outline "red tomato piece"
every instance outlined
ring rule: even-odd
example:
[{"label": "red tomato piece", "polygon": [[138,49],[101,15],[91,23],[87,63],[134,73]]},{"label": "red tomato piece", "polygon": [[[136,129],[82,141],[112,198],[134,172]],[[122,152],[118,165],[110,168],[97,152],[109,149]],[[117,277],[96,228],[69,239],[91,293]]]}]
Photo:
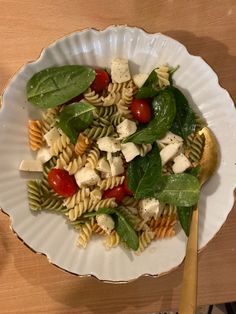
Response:
[{"label": "red tomato piece", "polygon": [[123,184],[124,186],[124,188],[126,195],[133,196],[133,192],[129,189],[128,185],[128,181],[126,176]]},{"label": "red tomato piece", "polygon": [[57,193],[62,196],[67,197],[71,196],[76,193],[77,189],[78,189],[74,176],[71,175],[65,170],[53,168],[49,171],[48,176],[48,182],[51,188]]},{"label": "red tomato piece", "polygon": [[115,187],[111,189],[109,189],[105,191],[104,191],[103,195],[103,199],[111,198],[115,198],[115,199],[118,204],[121,203],[126,194],[125,192],[124,185],[120,185],[120,186]]},{"label": "red tomato piece", "polygon": [[95,69],[96,73],[96,75],[95,79],[91,85],[91,89],[97,93],[101,92],[103,89],[107,87],[110,81],[110,78],[108,74],[105,70],[99,69]]},{"label": "red tomato piece", "polygon": [[131,111],[133,116],[138,122],[143,123],[147,123],[151,120],[152,114],[151,108],[147,100],[143,99],[134,99],[131,104]]}]

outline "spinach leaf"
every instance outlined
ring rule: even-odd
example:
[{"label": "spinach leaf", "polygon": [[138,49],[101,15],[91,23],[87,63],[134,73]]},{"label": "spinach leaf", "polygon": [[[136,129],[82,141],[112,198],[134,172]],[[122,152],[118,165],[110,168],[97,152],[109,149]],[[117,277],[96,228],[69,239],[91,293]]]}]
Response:
[{"label": "spinach leaf", "polygon": [[115,228],[118,234],[123,241],[131,248],[136,251],[139,247],[139,238],[136,232],[129,221],[120,213],[118,211],[117,217],[115,220]]},{"label": "spinach leaf", "polygon": [[196,127],[196,121],[195,114],[192,108],[190,107],[188,102],[186,98],[180,90],[175,87],[171,86],[167,89],[172,91],[175,99],[176,105],[176,116],[173,122],[173,124],[170,130],[174,133],[180,136],[185,139],[188,135],[195,131]]},{"label": "spinach leaf", "polygon": [[158,150],[157,145],[154,144],[152,150],[144,157],[139,156],[132,160],[129,164],[127,172],[128,184],[129,189],[134,192],[134,197],[138,199],[147,197],[152,195],[157,189],[157,185],[161,181],[157,179],[161,177],[161,171],[162,167],[160,155]]},{"label": "spinach leaf", "polygon": [[139,240],[138,236],[136,232],[131,224],[123,214],[119,212],[119,209],[109,208],[100,208],[98,211],[94,212],[87,213],[83,215],[84,218],[97,216],[98,215],[104,214],[111,215],[115,222],[115,229],[118,234],[123,241],[126,242],[127,245],[134,250],[138,250],[139,246]]},{"label": "spinach leaf", "polygon": [[170,90],[161,90],[158,94],[153,100],[152,105],[154,112],[155,116],[148,124],[148,125],[144,127],[140,130],[129,136],[124,140],[124,143],[128,142],[132,142],[138,144],[148,143],[152,143],[158,139],[162,138],[165,134],[170,128],[172,124],[175,117],[176,112],[176,108],[175,101],[173,94]]},{"label": "spinach leaf", "polygon": [[143,85],[139,90],[136,95],[135,98],[139,99],[144,98],[150,98],[155,97],[158,93],[160,89],[158,86],[158,80],[157,73],[153,70]]},{"label": "spinach leaf", "polygon": [[41,71],[35,74],[28,82],[26,88],[27,94],[27,98],[32,104],[42,108],[52,108],[58,105],[62,104],[84,92],[91,84],[95,78],[95,70],[91,68],[83,66],[77,65],[67,65],[65,66],[48,68]]},{"label": "spinach leaf", "polygon": [[191,223],[193,208],[193,206],[188,207],[178,206],[177,208],[177,212],[180,223],[186,235],[189,236],[189,232]]},{"label": "spinach leaf", "polygon": [[84,130],[91,124],[93,120],[93,116],[92,112],[95,108],[91,105],[87,103],[79,102],[75,103],[73,103],[64,107],[59,116],[59,118],[58,127],[61,128],[64,133],[70,138],[71,142],[75,144],[79,133]]},{"label": "spinach leaf", "polygon": [[200,190],[200,185],[198,180],[196,177],[186,173],[181,174],[167,175],[162,177],[163,183],[163,187],[161,191],[157,191],[154,193],[154,197],[163,202],[174,205],[179,206],[191,206],[197,203],[199,198]]}]

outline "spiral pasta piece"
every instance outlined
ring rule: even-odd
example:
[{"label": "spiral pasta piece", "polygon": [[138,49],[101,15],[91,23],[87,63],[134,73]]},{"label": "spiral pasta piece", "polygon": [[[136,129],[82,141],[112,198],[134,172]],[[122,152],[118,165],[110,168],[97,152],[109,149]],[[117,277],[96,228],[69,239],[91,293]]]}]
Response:
[{"label": "spiral pasta piece", "polygon": [[118,246],[120,242],[120,237],[116,231],[114,230],[113,230],[110,235],[107,235],[104,241],[104,247],[105,245],[106,249],[109,249],[114,248]]},{"label": "spiral pasta piece", "polygon": [[126,195],[122,201],[122,204],[126,206],[126,207],[129,206],[134,207],[134,208],[138,207],[139,203],[139,200],[134,199],[134,197],[127,196]]},{"label": "spiral pasta piece", "polygon": [[62,150],[62,151],[58,157],[56,164],[56,168],[61,169],[62,169],[67,166],[70,162],[73,155],[74,149],[74,148],[73,144],[69,144],[71,145],[66,146],[64,150]]},{"label": "spiral pasta piece", "polygon": [[103,106],[105,107],[107,106],[111,106],[118,103],[121,98],[121,94],[119,92],[115,93],[114,92],[110,92],[107,96],[102,98],[103,102]]},{"label": "spiral pasta piece", "polygon": [[100,227],[97,223],[98,222],[95,222],[92,227],[92,231],[94,234],[101,235],[105,235],[107,234],[105,230]]},{"label": "spiral pasta piece", "polygon": [[103,180],[98,183],[98,186],[103,190],[111,189],[119,185],[123,184],[125,177],[123,176],[114,176]]},{"label": "spiral pasta piece", "polygon": [[45,210],[49,210],[59,212],[66,212],[67,210],[67,209],[63,204],[63,199],[59,197],[48,196],[47,194],[47,196],[42,203],[41,207]]},{"label": "spiral pasta piece", "polygon": [[157,74],[158,79],[158,83],[161,89],[162,88],[170,85],[169,78],[169,70],[170,70],[168,66],[162,66],[158,67],[155,71]]},{"label": "spiral pasta piece", "polygon": [[190,134],[187,138],[186,143],[187,141],[187,148],[185,153],[188,158],[189,158],[190,162],[192,162],[193,166],[195,166],[199,164],[200,159],[201,159],[205,144],[205,138],[204,134],[201,134],[201,135],[197,133],[198,134],[193,133],[195,134]]},{"label": "spiral pasta piece", "polygon": [[108,88],[108,92],[111,93],[115,93],[122,92],[123,87],[127,85],[126,83],[109,83]]},{"label": "spiral pasta piece", "polygon": [[[143,226],[141,226],[142,220],[139,216],[134,214],[126,207],[122,207],[124,206],[120,207],[119,208],[119,212],[125,216],[125,218],[129,221],[136,231],[140,231],[141,230]],[[145,224],[145,221],[144,222]]]},{"label": "spiral pasta piece", "polygon": [[175,236],[176,232],[174,227],[172,226],[163,226],[156,228],[154,231],[155,235],[155,239],[161,239]]},{"label": "spiral pasta piece", "polygon": [[101,200],[102,198],[102,191],[98,188],[97,187],[91,191],[90,194],[91,199],[95,202],[97,202]]},{"label": "spiral pasta piece", "polygon": [[51,169],[55,167],[56,163],[56,158],[54,155],[48,162],[43,165],[43,177],[41,181],[41,191],[43,195],[45,195],[51,193],[53,194],[54,192],[49,185],[48,180],[48,174]]},{"label": "spiral pasta piece", "polygon": [[89,188],[84,188],[86,187],[82,188],[76,193],[70,197],[66,198],[64,201],[64,205],[69,209],[73,208],[77,204],[85,199],[89,197],[90,193],[90,192]]},{"label": "spiral pasta piece", "polygon": [[133,99],[133,88],[129,87],[126,87],[122,89],[122,98],[124,101],[126,105],[130,105]]},{"label": "spiral pasta piece", "polygon": [[96,110],[93,111],[93,114],[94,118],[98,118],[100,117],[107,118],[116,113],[117,111],[117,107],[114,105],[107,107],[97,107]]},{"label": "spiral pasta piece", "polygon": [[117,106],[118,112],[127,118],[131,118],[132,116],[130,108],[130,105],[125,102],[124,99],[120,99],[118,103],[117,102]]},{"label": "spiral pasta piece", "polygon": [[83,133],[89,138],[93,140],[95,140],[99,138],[111,135],[114,131],[114,127],[111,125],[110,126],[98,127],[87,128]]},{"label": "spiral pasta piece", "polygon": [[121,114],[117,113],[119,114],[115,114],[110,117],[110,119],[111,123],[115,126],[119,125],[120,123],[124,121],[125,117]]},{"label": "spiral pasta piece", "polygon": [[91,104],[95,106],[103,106],[103,101],[102,96],[101,96],[94,91],[90,90],[92,89],[90,87],[83,95],[85,99],[86,100]]},{"label": "spiral pasta piece", "polygon": [[50,152],[52,156],[58,156],[70,143],[70,139],[63,133],[53,144],[50,149]]},{"label": "spiral pasta piece", "polygon": [[87,161],[86,159],[85,167],[92,169],[95,169],[97,165],[100,155],[100,151],[97,147],[93,147],[89,152],[87,156]]},{"label": "spiral pasta piece", "polygon": [[110,208],[114,208],[118,206],[116,202],[115,203],[115,198],[109,198],[105,199],[101,199],[101,200],[97,202],[93,202],[93,203],[90,207],[88,211],[92,211],[94,210],[96,211],[100,209],[101,208],[105,207]]},{"label": "spiral pasta piece", "polygon": [[140,156],[143,157],[149,152],[152,150],[152,145],[150,144],[140,144],[142,145],[138,145],[138,148],[140,152]]},{"label": "spiral pasta piece", "polygon": [[80,232],[76,242],[78,246],[84,247],[85,249],[91,237],[92,233],[93,219],[92,219],[88,222],[87,222],[80,227]]},{"label": "spiral pasta piece", "polygon": [[36,211],[41,210],[41,194],[40,181],[34,181],[32,180],[28,182],[27,186],[28,194],[28,198],[29,206],[31,210]]},{"label": "spiral pasta piece", "polygon": [[81,201],[75,205],[75,207],[70,209],[68,213],[69,220],[74,221],[78,218],[84,213],[90,209],[91,209],[93,205],[94,207],[94,203],[90,198],[86,198],[82,201]]},{"label": "spiral pasta piece", "polygon": [[154,238],[155,234],[154,232],[149,230],[144,230],[146,231],[143,231],[139,237],[139,247],[137,251],[135,252],[138,254],[142,253],[148,246]]},{"label": "spiral pasta piece", "polygon": [[70,163],[66,165],[65,164],[64,169],[69,172],[70,175],[73,175],[80,169],[85,165],[86,160],[86,156],[84,155],[80,156],[77,156],[77,158],[75,158],[69,162]]},{"label": "spiral pasta piece", "polygon": [[41,122],[38,120],[29,120],[28,123],[28,131],[30,148],[34,151],[38,150],[42,146],[43,142],[42,129]]},{"label": "spiral pasta piece", "polygon": [[83,155],[87,149],[90,145],[91,144],[89,138],[83,134],[81,133],[80,133],[77,139],[74,149],[75,153],[79,156]]},{"label": "spiral pasta piece", "polygon": [[59,109],[58,107],[54,108],[50,108],[43,112],[42,117],[42,131],[43,135],[47,133],[52,128],[53,128],[56,122],[56,116],[58,115]]}]

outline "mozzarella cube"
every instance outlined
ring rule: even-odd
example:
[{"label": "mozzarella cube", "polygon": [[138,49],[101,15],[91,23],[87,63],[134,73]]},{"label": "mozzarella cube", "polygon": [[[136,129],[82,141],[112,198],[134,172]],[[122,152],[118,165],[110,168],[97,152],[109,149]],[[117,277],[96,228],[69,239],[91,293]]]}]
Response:
[{"label": "mozzarella cube", "polygon": [[112,176],[116,176],[121,174],[124,173],[124,168],[122,159],[119,155],[118,157],[114,157],[109,161],[110,163],[111,172]]},{"label": "mozzarella cube", "polygon": [[133,76],[133,80],[136,86],[139,86],[137,87],[141,88],[147,79],[148,78],[148,74],[144,73],[141,73],[137,74]]},{"label": "mozzarella cube", "polygon": [[36,159],[42,162],[43,163],[45,163],[51,159],[52,155],[50,153],[50,148],[44,147],[43,147],[39,149],[37,153]]},{"label": "mozzarella cube", "polygon": [[100,180],[100,178],[98,174],[97,174],[95,170],[87,168],[88,167],[83,167],[75,173],[75,179],[77,183],[78,186],[81,187],[96,185]]},{"label": "mozzarella cube", "polygon": [[121,83],[129,81],[131,78],[129,69],[128,60],[126,59],[116,58],[112,60],[111,65],[111,74],[112,82],[115,83]]},{"label": "mozzarella cube", "polygon": [[140,154],[140,152],[138,146],[133,143],[129,142],[128,143],[122,144],[121,145],[121,150],[125,158],[126,162],[130,162],[133,159]]},{"label": "mozzarella cube", "polygon": [[50,148],[53,144],[59,137],[60,139],[60,134],[57,128],[54,127],[43,136],[46,141],[47,144]]},{"label": "mozzarella cube", "polygon": [[163,166],[169,161],[176,156],[179,150],[182,145],[182,143],[174,143],[166,146],[160,151],[160,155],[162,163],[162,167]]},{"label": "mozzarella cube", "polygon": [[97,215],[96,217],[97,223],[106,233],[110,234],[113,229],[114,229],[115,225],[115,224],[113,220],[109,215],[105,214],[100,214],[102,215]]},{"label": "mozzarella cube", "polygon": [[102,151],[104,151],[112,153],[119,151],[120,151],[121,147],[120,142],[118,139],[113,138],[106,136],[108,137],[103,137],[98,139],[97,142],[98,148]]},{"label": "mozzarella cube", "polygon": [[144,199],[139,202],[139,208],[141,217],[145,220],[148,220],[153,217],[154,218],[156,219],[161,213],[163,208],[163,204],[159,202],[159,200],[152,198],[147,198],[149,199]]},{"label": "mozzarella cube", "polygon": [[117,124],[117,128],[116,128],[120,138],[124,138],[136,132],[137,128],[137,126],[135,122],[128,119],[126,119],[123,121],[118,125]]},{"label": "mozzarella cube", "polygon": [[19,167],[19,170],[23,171],[34,172],[43,172],[43,168],[42,163],[40,160],[22,160]]},{"label": "mozzarella cube", "polygon": [[172,167],[173,172],[176,173],[182,173],[191,166],[191,162],[189,160],[185,155],[181,153],[181,154],[175,157],[174,160],[174,165]]},{"label": "mozzarella cube", "polygon": [[107,172],[111,172],[111,168],[108,161],[103,157],[104,158],[100,158],[97,164],[97,165],[96,169],[102,172],[109,173]]},{"label": "mozzarella cube", "polygon": [[183,138],[169,131],[170,132],[167,132],[165,136],[161,139],[156,142],[159,144],[166,144],[181,143],[183,142]]}]

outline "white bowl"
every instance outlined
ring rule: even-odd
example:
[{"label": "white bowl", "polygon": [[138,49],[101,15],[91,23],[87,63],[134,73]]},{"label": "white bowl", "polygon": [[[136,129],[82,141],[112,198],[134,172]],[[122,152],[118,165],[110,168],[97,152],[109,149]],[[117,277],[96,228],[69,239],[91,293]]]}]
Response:
[{"label": "white bowl", "polygon": [[129,281],[135,279],[144,274],[153,275],[161,275],[177,267],[182,261],[185,255],[186,238],[182,230],[172,239],[153,242],[150,247],[139,256],[128,252],[120,247],[106,252],[100,239],[92,241],[86,249],[79,249],[75,244],[76,232],[69,228],[62,216],[47,212],[32,214],[28,207],[26,182],[29,178],[18,171],[20,160],[33,157],[28,145],[27,122],[29,117],[33,118],[37,117],[37,110],[27,102],[25,89],[26,84],[33,74],[45,68],[52,66],[70,64],[85,64],[105,67],[109,66],[111,59],[115,57],[129,58],[132,74],[143,72],[149,73],[157,64],[168,64],[174,67],[180,65],[179,69],[174,76],[175,84],[183,90],[191,103],[195,105],[201,112],[215,135],[219,144],[221,157],[220,165],[217,172],[207,183],[202,190],[200,202],[199,243],[199,249],[203,248],[214,236],[225,221],[233,205],[233,190],[235,186],[235,168],[236,116],[233,102],[226,90],[220,87],[215,72],[199,57],[190,55],[184,46],[175,40],[161,34],[148,34],[141,29],[124,26],[112,26],[102,31],[91,29],[73,33],[55,42],[42,51],[41,55],[36,61],[28,63],[19,70],[9,83],[3,94],[0,118],[0,205],[11,218],[13,229],[24,242],[35,251],[45,254],[52,263],[72,273],[80,275],[93,275],[102,280],[117,282]]}]

